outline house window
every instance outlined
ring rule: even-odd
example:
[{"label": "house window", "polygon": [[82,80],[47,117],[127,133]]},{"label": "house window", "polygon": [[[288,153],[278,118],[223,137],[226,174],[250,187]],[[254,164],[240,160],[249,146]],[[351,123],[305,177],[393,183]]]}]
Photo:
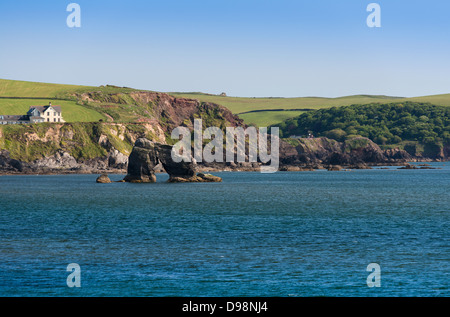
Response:
[{"label": "house window", "polygon": [[47,118],[47,122],[51,121],[49,120],[51,119]]},{"label": "house window", "polygon": [[54,122],[56,122],[56,118],[54,118]]},{"label": "house window", "polygon": [[58,122],[61,122],[60,119],[61,118],[58,118]]}]

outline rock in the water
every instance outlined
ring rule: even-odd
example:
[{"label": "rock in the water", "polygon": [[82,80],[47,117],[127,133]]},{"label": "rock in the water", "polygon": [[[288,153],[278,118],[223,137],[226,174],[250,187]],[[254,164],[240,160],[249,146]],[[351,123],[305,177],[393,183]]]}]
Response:
[{"label": "rock in the water", "polygon": [[156,182],[155,168],[161,163],[165,171],[169,174],[169,178],[168,182],[219,182],[223,180],[221,178],[209,174],[197,173],[197,165],[194,158],[192,156],[190,162],[175,162],[172,158],[172,146],[156,143],[143,138],[137,140],[131,154],[130,154],[128,166],[128,174],[123,180],[127,182]]},{"label": "rock in the water", "polygon": [[172,158],[172,146],[160,144],[156,144],[158,158],[162,164],[165,170],[170,176],[172,178],[178,177],[187,178],[195,177],[197,169],[197,165],[192,157],[191,158],[190,162],[183,162],[185,161],[178,162],[174,162]]},{"label": "rock in the water", "polygon": [[197,182],[222,182],[222,178],[209,174],[198,173],[197,175],[190,177],[181,177],[177,176],[169,178],[168,182],[175,183]]},{"label": "rock in the water", "polygon": [[209,182],[222,182],[222,178],[215,176],[211,174],[198,173],[197,176],[198,177],[199,177],[204,180],[202,181]]},{"label": "rock in the water", "polygon": [[338,165],[333,165],[329,167],[328,170],[329,171],[341,171],[342,169],[342,167]]},{"label": "rock in the water", "polygon": [[99,176],[96,181],[98,183],[111,183],[111,181],[107,174],[103,174]]},{"label": "rock in the water", "polygon": [[372,169],[371,167],[363,163],[359,163],[354,165],[349,166],[350,169]]},{"label": "rock in the water", "polygon": [[400,169],[419,169],[417,166],[409,164],[405,164],[405,166],[403,167],[397,168]]},{"label": "rock in the water", "polygon": [[157,153],[155,146],[155,143],[143,138],[139,138],[136,142],[131,154],[130,155],[128,161],[128,175],[123,179],[127,182],[140,183],[151,183],[156,182],[156,178],[154,168],[159,163]]}]

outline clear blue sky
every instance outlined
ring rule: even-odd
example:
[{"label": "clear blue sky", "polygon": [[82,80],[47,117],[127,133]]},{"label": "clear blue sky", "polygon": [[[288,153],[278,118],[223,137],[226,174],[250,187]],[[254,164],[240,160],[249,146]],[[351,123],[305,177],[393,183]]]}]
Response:
[{"label": "clear blue sky", "polygon": [[[356,94],[382,94],[400,96],[417,96],[450,92],[450,0],[339,0],[270,0],[185,0],[143,1],[89,0],[69,1],[1,0],[0,5],[0,78],[59,83],[93,85],[111,84],[160,91],[200,91],[210,93],[226,93],[233,96],[319,96],[332,97]],[[68,29],[66,7],[71,1],[81,5],[81,28]],[[368,28],[366,7],[372,1],[381,5],[381,28]]]}]

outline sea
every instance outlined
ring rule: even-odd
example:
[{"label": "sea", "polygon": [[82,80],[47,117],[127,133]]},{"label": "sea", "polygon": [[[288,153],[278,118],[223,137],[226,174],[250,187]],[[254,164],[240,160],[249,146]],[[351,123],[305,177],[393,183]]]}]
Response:
[{"label": "sea", "polygon": [[[446,297],[450,295],[450,162],[429,163],[434,169],[401,170],[396,167],[379,167],[369,170],[290,172],[266,174],[255,172],[218,172],[213,174],[224,178],[222,183],[167,183],[168,174],[157,174],[157,183],[147,184],[116,183],[96,184],[97,175],[42,175],[0,176],[0,296],[7,297],[314,297]],[[120,181],[125,175],[109,175],[113,181]]]}]

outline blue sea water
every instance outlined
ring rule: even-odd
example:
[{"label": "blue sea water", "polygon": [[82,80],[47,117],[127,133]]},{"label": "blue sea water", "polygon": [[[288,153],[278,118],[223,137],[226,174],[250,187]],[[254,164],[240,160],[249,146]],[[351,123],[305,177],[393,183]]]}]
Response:
[{"label": "blue sea water", "polygon": [[[168,184],[166,174],[159,174],[157,184],[131,184],[127,183],[95,184],[96,175],[20,176],[0,176],[0,296],[282,296],[449,296],[450,225],[450,163],[432,163],[436,170],[400,170],[396,168],[334,172],[323,171],[264,174],[256,172],[233,172],[213,173],[223,178],[223,183]],[[66,269],[69,263],[79,263],[81,287],[68,287],[66,281],[69,274]],[[366,269],[370,263],[380,264],[380,287],[368,287],[367,278],[370,273]],[[124,175],[109,175],[114,180],[120,180]]]}]

